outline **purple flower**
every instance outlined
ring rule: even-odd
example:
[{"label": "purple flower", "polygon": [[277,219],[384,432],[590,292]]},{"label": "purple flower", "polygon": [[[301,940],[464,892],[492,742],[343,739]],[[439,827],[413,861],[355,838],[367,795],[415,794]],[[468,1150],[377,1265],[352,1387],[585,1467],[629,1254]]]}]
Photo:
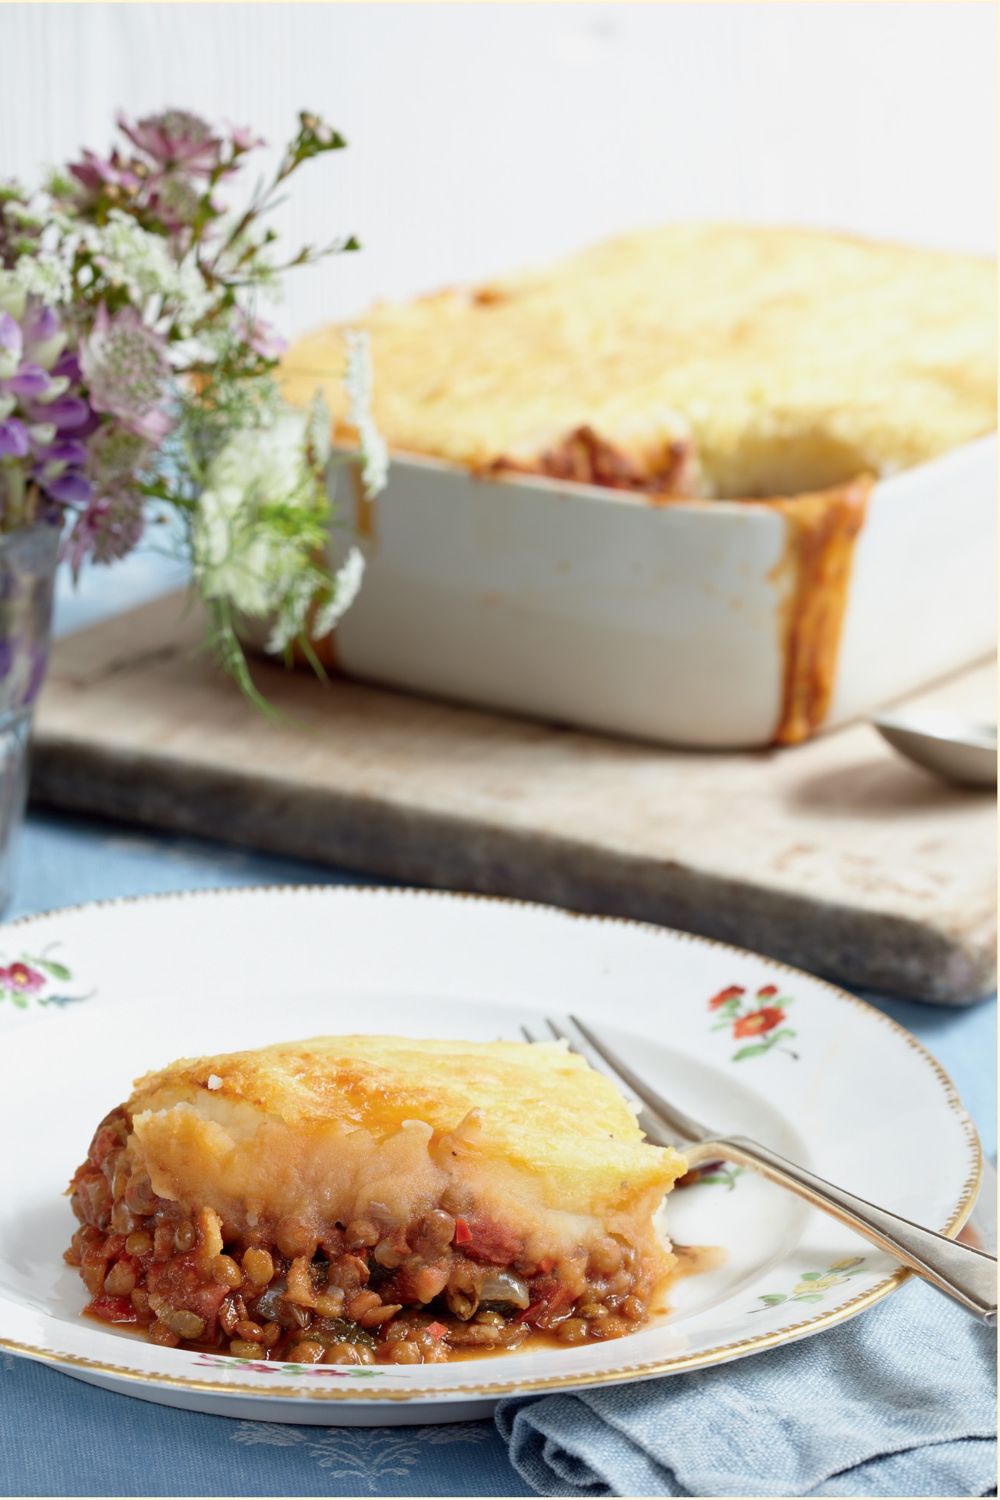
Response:
[{"label": "purple flower", "polygon": [[30,298],[21,321],[23,341],[23,357],[46,370],[51,368],[63,354],[66,342],[66,333],[54,311],[34,298]]},{"label": "purple flower", "polygon": [[23,333],[20,324],[9,312],[0,311],[0,378],[9,378],[15,374],[20,364],[23,350]]},{"label": "purple flower", "polygon": [[[0,313],[0,349],[6,358],[0,363],[0,458],[10,461],[0,469],[0,506],[22,496],[26,480],[37,486],[43,497],[41,516],[58,521],[64,506],[85,506],[92,496],[92,486],[84,471],[88,451],[83,439],[96,428],[94,413],[74,384],[80,373],[76,361],[64,353],[65,333],[56,314],[34,297],[28,297],[16,319],[8,312]],[[61,435],[72,431],[72,439]]]},{"label": "purple flower", "polygon": [[130,305],[111,316],[103,304],[99,309],[92,328],[80,350],[81,363],[91,405],[95,411],[114,415],[130,431],[153,442],[161,441],[170,429],[171,422],[164,408],[169,394],[170,369],[163,339],[143,323],[137,311]]},{"label": "purple flower", "polygon": [[79,362],[75,355],[66,350],[59,358],[52,368],[51,372],[53,376],[67,378],[71,383],[76,384],[82,380],[82,374]]},{"label": "purple flower", "polygon": [[91,413],[87,401],[81,397],[68,395],[42,405],[32,406],[31,410],[37,421],[51,425],[59,431],[77,429],[86,425],[89,421]]},{"label": "purple flower", "polygon": [[75,472],[66,471],[57,477],[45,481],[45,488],[51,498],[65,505],[82,505],[90,500],[93,492],[92,485],[83,475]]},{"label": "purple flower", "polygon": [[29,442],[27,430],[23,422],[16,418],[10,418],[0,423],[0,457],[22,458],[28,455],[29,449]]},{"label": "purple flower", "polygon": [[45,395],[53,384],[50,376],[38,365],[27,362],[22,362],[16,373],[9,377],[6,383],[7,390],[16,396],[31,398]]},{"label": "purple flower", "polygon": [[23,320],[23,330],[26,346],[49,343],[61,330],[59,319],[52,308],[40,303],[28,303]]},{"label": "purple flower", "polygon": [[179,168],[191,175],[208,177],[219,164],[223,143],[206,122],[192,113],[182,110],[168,110],[132,123],[122,113],[117,116],[117,125],[134,145],[163,169]]},{"label": "purple flower", "polygon": [[77,439],[64,439],[53,444],[48,451],[48,459],[50,463],[60,463],[64,465],[82,466],[86,463],[88,455],[87,445]]}]

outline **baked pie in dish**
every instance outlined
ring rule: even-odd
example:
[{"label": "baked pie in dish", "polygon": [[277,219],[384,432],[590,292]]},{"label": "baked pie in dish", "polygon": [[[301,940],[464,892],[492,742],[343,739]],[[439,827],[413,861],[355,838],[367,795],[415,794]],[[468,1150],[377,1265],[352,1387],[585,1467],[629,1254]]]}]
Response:
[{"label": "baked pie in dish", "polygon": [[[356,324],[370,335],[375,375],[374,416],[394,452],[428,455],[482,472],[519,471],[660,496],[746,498],[797,495],[913,467],[994,430],[996,408],[996,277],[991,259],[802,228],[699,223],[646,229],[592,247],[554,265],[375,309]],[[308,335],[290,349],[283,368],[287,394],[304,405],[320,384],[334,414],[337,437],[349,446],[356,440],[341,379],[345,358],[342,328],[333,325]]]},{"label": "baked pie in dish", "polygon": [[[988,569],[995,496],[996,293],[991,259],[801,228],[697,222],[643,230],[589,248],[554,265],[375,309],[354,324],[368,333],[374,370],[373,414],[394,456],[386,491],[368,503],[354,484],[354,528],[369,565],[363,597],[318,651],[327,663],[360,678],[668,744],[728,749],[798,743],[960,667],[992,648],[995,620]],[[322,389],[341,450],[358,446],[344,385],[345,329],[334,324],[299,339],[282,362],[286,396],[304,406]],[[928,618],[945,623],[922,637]]]},{"label": "baked pie in dish", "polygon": [[129,1099],[103,1119],[68,1191],[80,1225],[66,1254],[91,1293],[87,1312],[109,1323],[142,1327],[154,1343],[225,1349],[246,1358],[330,1363],[439,1362],[455,1351],[512,1349],[537,1332],[570,1344],[620,1337],[646,1322],[675,1262],[658,1214],[665,1195],[687,1168],[678,1152],[649,1144],[614,1084],[560,1044],[476,1043],[342,1035],[177,1063],[139,1079]]}]

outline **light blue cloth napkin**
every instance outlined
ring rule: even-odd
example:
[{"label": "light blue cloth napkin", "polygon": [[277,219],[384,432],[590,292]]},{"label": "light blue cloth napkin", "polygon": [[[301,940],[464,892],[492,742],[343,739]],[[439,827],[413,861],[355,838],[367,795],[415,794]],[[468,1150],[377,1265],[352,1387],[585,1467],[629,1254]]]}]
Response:
[{"label": "light blue cloth napkin", "polygon": [[577,1394],[503,1400],[495,1418],[518,1472],[539,1494],[566,1496],[983,1496],[996,1487],[996,1337],[953,1302],[913,1280],[885,1302],[839,1328],[771,1352],[704,1371]]}]

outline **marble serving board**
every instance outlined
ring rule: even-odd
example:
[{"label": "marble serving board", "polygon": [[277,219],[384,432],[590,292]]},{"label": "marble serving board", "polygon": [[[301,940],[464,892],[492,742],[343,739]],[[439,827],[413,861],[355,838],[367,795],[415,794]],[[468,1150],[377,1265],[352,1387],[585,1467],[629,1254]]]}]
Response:
[{"label": "marble serving board", "polygon": [[[405,882],[503,895],[662,923],[743,945],[851,984],[953,1004],[973,1002],[994,987],[996,958],[995,799],[991,794],[950,788],[895,756],[867,724],[852,725],[795,748],[739,753],[674,751],[455,706],[334,677],[328,683],[263,662],[254,666],[259,687],[282,716],[265,720],[223,677],[203,649],[199,613],[177,594],[59,640],[37,712],[31,790],[35,803],[220,838]],[[911,700],[989,715],[995,694],[993,665],[983,664]]]}]

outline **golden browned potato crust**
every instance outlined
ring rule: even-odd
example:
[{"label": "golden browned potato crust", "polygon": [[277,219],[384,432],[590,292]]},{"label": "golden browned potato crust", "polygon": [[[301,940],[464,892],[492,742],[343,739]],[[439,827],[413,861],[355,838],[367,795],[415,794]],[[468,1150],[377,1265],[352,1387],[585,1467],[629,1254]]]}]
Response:
[{"label": "golden browned potato crust", "polygon": [[125,1108],[133,1124],[129,1149],[148,1172],[156,1192],[194,1208],[208,1206],[243,1229],[293,1215],[309,1220],[320,1234],[328,1223],[366,1214],[389,1201],[396,1216],[407,1222],[434,1205],[456,1183],[498,1219],[524,1230],[540,1253],[619,1227],[635,1242],[646,1241],[653,1211],[686,1165],[679,1153],[647,1143],[630,1109],[613,1084],[559,1044],[449,1042],[391,1037],[339,1036],[271,1046],[253,1051],[181,1061],[139,1080]]},{"label": "golden browned potato crust", "polygon": [[[375,416],[392,449],[434,456],[479,470],[508,467],[636,489],[740,497],[794,494],[910,467],[994,429],[996,412],[995,273],[991,260],[804,229],[718,224],[688,224],[645,230],[601,244],[545,269],[497,279],[486,286],[451,289],[401,305],[380,305],[358,324],[371,334],[375,369]],[[301,402],[323,387],[341,440],[353,438],[341,381],[344,342],[339,327],[327,327],[298,341],[282,369],[286,394]],[[594,472],[581,469],[581,445],[599,455]]]}]

